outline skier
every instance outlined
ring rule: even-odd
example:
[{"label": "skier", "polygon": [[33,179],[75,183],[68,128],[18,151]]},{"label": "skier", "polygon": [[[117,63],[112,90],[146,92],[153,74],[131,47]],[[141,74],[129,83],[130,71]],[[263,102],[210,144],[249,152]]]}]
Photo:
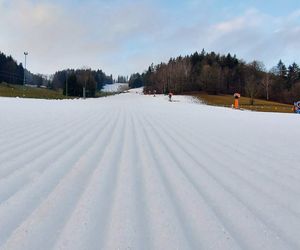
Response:
[{"label": "skier", "polygon": [[172,95],[174,95],[170,92],[168,95],[169,97],[169,101],[172,102]]}]

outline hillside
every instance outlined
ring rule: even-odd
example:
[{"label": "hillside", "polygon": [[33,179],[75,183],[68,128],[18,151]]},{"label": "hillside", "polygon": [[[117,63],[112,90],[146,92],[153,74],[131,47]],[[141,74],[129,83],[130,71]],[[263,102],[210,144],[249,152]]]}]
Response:
[{"label": "hillside", "polygon": [[5,97],[23,97],[23,93],[26,98],[51,99],[63,99],[67,97],[62,94],[62,92],[52,90],[44,88],[38,88],[26,86],[23,89],[23,85],[15,85],[11,84],[1,83],[0,86],[0,96]]},{"label": "hillside", "polygon": [[[264,112],[272,112],[289,113],[293,113],[293,105],[290,105],[277,102],[269,101],[258,99],[254,99],[254,105],[250,105],[250,98],[246,97],[241,97],[239,101],[240,107],[242,109]],[[210,95],[206,93],[200,92],[198,93],[194,93],[190,95],[194,96],[204,103],[210,105],[225,107],[232,107],[234,100],[233,96],[231,95]]]}]

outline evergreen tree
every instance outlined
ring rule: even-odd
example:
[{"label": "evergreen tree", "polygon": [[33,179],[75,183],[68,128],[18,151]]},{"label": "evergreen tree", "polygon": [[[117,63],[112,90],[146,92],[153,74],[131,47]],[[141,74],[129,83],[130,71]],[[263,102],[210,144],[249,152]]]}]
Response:
[{"label": "evergreen tree", "polygon": [[296,63],[294,63],[288,67],[287,76],[286,87],[289,91],[291,89],[294,84],[298,81],[299,81],[300,72],[299,67]]},{"label": "evergreen tree", "polygon": [[131,75],[129,81],[129,87],[132,88],[138,88],[143,86],[143,81],[142,76],[138,73]]},{"label": "evergreen tree", "polygon": [[3,53],[0,52],[0,83],[3,82],[14,84],[23,84],[24,82],[24,73],[26,74],[26,83],[28,84],[40,86],[44,83],[47,84],[47,80],[46,79],[43,75],[37,74],[33,74],[29,71],[27,70],[24,72],[24,69],[22,63],[18,64],[12,57],[13,56],[7,56]]},{"label": "evergreen tree", "polygon": [[283,60],[280,60],[277,65],[277,75],[281,77],[283,79],[281,80],[286,80],[287,74],[287,69],[285,65],[282,61]]}]

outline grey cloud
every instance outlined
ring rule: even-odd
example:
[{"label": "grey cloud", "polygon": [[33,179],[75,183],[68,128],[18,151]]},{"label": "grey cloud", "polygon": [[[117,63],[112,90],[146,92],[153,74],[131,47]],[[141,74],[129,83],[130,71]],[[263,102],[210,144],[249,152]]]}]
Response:
[{"label": "grey cloud", "polygon": [[52,73],[57,70],[68,67],[79,67],[86,65],[96,68],[101,68],[108,73],[128,74],[146,69],[152,62],[157,63],[165,61],[174,56],[187,54],[203,48],[223,53],[231,52],[249,61],[254,59],[263,60],[269,68],[281,58],[289,63],[299,57],[300,24],[299,26],[300,9],[285,17],[275,17],[251,8],[242,15],[221,17],[219,21],[211,21],[210,16],[210,5],[208,0],[204,1],[199,6],[199,1],[190,1],[186,9],[175,12],[161,7],[157,1],[144,0],[140,1],[116,1],[112,6],[111,1],[88,1],[71,7],[65,2],[41,1],[37,2],[22,0],[0,0],[0,28],[1,32],[0,41],[0,50],[12,55],[20,61],[23,61],[23,52],[29,49],[29,67],[33,72]]}]

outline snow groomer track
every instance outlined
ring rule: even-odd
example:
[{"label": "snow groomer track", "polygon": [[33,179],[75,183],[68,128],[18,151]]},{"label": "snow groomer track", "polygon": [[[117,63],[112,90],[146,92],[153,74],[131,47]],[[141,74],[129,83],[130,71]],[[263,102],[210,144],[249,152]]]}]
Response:
[{"label": "snow groomer track", "polygon": [[163,96],[146,96],[133,92],[110,97],[90,100],[45,100],[0,98],[0,249],[26,250],[69,249],[206,249],[300,249],[300,163],[299,156],[300,120],[298,115],[248,112],[208,106],[193,102],[190,98],[174,95],[175,102],[168,102],[168,98]]}]

